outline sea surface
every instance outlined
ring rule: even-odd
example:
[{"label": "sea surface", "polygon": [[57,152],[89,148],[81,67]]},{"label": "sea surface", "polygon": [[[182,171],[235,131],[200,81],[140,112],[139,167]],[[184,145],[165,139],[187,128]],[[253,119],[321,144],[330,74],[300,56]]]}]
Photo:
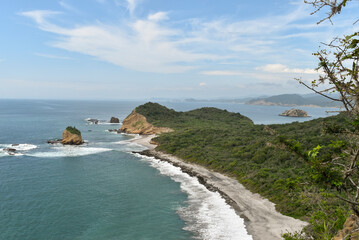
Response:
[{"label": "sea surface", "polygon": [[[218,193],[209,191],[195,179],[168,163],[135,154],[131,151],[139,151],[145,148],[129,141],[140,136],[111,133],[107,129],[118,129],[122,125],[107,123],[112,115],[122,120],[137,106],[145,102],[137,101],[66,101],[44,100],[0,100],[0,240],[124,240],[151,239],[155,240],[188,239],[228,240],[233,239],[244,240],[251,239],[245,228],[244,222],[224,200]],[[303,121],[327,116],[324,108],[303,108],[313,117],[294,119],[277,116],[288,107],[251,106],[240,104],[160,102],[161,104],[179,111],[186,111],[205,106],[211,106],[240,113],[251,118],[256,124],[285,123],[294,121]],[[45,142],[50,139],[61,138],[62,132],[67,126],[74,126],[80,130],[87,143],[82,146],[49,145]],[[18,149],[14,157],[1,149],[9,147]],[[95,118],[101,120],[98,125],[88,123],[87,118]]]}]

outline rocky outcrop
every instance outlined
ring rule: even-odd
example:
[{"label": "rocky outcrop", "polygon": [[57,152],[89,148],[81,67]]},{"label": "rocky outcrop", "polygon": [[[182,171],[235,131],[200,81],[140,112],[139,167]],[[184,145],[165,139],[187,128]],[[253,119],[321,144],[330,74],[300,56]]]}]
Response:
[{"label": "rocky outcrop", "polygon": [[92,119],[90,118],[85,120],[89,122],[92,124],[98,124],[99,120],[97,119]]},{"label": "rocky outcrop", "polygon": [[124,119],[121,128],[121,132],[123,132],[133,134],[139,134],[146,135],[159,134],[167,132],[172,132],[173,130],[169,128],[161,127],[156,127],[151,124],[147,122],[146,117],[138,113],[134,110],[131,114]]},{"label": "rocky outcrop", "polygon": [[338,232],[338,234],[331,240],[339,240],[346,239],[355,240],[359,240],[359,221],[358,217],[352,215],[348,217],[343,227],[343,229]]},{"label": "rocky outcrop", "polygon": [[111,123],[119,123],[120,122],[118,118],[114,117],[111,117],[110,122]]},{"label": "rocky outcrop", "polygon": [[62,139],[57,139],[55,140],[47,140],[47,143],[50,144],[56,144],[61,143]]},{"label": "rocky outcrop", "polygon": [[121,133],[121,130],[119,129],[108,129],[108,132],[114,132]]},{"label": "rocky outcrop", "polygon": [[293,117],[310,117],[307,113],[306,111],[298,109],[289,109],[291,110],[287,110],[281,114],[280,115],[280,116]]},{"label": "rocky outcrop", "polygon": [[64,130],[62,137],[62,139],[61,143],[65,145],[79,145],[83,144],[83,142],[82,138],[81,133],[74,133],[69,131],[70,130],[66,130],[68,129]]},{"label": "rocky outcrop", "polygon": [[10,155],[15,155],[16,151],[16,149],[12,148],[5,148],[2,150]]}]

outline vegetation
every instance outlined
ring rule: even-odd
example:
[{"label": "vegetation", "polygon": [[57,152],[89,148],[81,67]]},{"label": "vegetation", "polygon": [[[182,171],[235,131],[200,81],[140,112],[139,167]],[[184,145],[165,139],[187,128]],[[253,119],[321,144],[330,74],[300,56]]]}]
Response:
[{"label": "vegetation", "polygon": [[68,131],[73,134],[80,135],[81,137],[81,132],[75,127],[69,126],[65,129]]},{"label": "vegetation", "polygon": [[[334,197],[349,205],[352,214],[359,218],[359,105],[359,31],[341,38],[335,38],[328,44],[322,44],[328,49],[323,49],[313,54],[318,58],[319,62],[317,69],[322,72],[318,80],[313,80],[311,84],[306,84],[298,78],[299,82],[314,92],[329,99],[340,103],[344,106],[347,118],[346,121],[334,123],[326,124],[324,129],[328,133],[337,136],[336,140],[326,144],[325,143],[319,144],[308,152],[304,153],[300,148],[300,143],[293,141],[286,141],[287,145],[307,162],[313,170],[313,181],[317,186],[327,190],[332,189],[336,191],[329,196]],[[327,15],[327,17],[318,22],[318,24],[326,20],[330,21],[335,15],[340,14],[343,7],[346,7],[351,0],[314,0],[304,2],[310,4],[315,8],[313,14],[327,7],[331,10]],[[328,231],[327,224],[318,237],[322,239],[330,239],[332,235]],[[287,234],[285,239],[310,239],[309,235],[295,235]],[[328,93],[337,93],[339,97],[332,97]],[[328,213],[322,213],[324,218],[329,217]],[[338,216],[338,221],[341,221]]]},{"label": "vegetation", "polygon": [[329,145],[339,140],[336,136],[322,130],[323,124],[332,125],[347,121],[347,117],[342,114],[337,116],[300,123],[266,125],[256,125],[248,118],[240,114],[214,108],[203,108],[187,112],[177,112],[155,103],[149,103],[135,108],[137,112],[145,116],[150,123],[159,127],[170,127],[176,131],[169,133],[165,133],[154,139],[159,145],[157,149],[177,156],[187,161],[199,164],[234,177],[252,191],[260,194],[275,203],[277,210],[284,214],[307,221],[312,224],[306,228],[306,234],[316,239],[328,239],[321,237],[325,234],[332,237],[342,226],[348,214],[346,206],[341,200],[335,197],[336,189],[311,183],[318,180],[318,175],[308,162],[310,158],[306,157],[304,161],[302,156],[309,156],[308,152],[319,145]]}]

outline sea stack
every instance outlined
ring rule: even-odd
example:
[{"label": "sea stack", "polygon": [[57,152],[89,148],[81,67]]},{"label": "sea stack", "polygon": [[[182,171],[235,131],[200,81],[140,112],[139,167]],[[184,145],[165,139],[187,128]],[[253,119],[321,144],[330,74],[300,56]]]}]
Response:
[{"label": "sea stack", "polygon": [[306,111],[298,109],[289,109],[291,110],[287,110],[281,114],[280,115],[280,116],[293,117],[310,117],[307,113]]},{"label": "sea stack", "polygon": [[64,131],[62,136],[62,140],[61,143],[65,145],[79,145],[83,144],[82,135],[81,137],[81,132],[77,129],[74,127],[70,127],[69,125]]},{"label": "sea stack", "polygon": [[120,122],[119,119],[120,118],[112,117],[111,116],[110,123],[119,123]]}]

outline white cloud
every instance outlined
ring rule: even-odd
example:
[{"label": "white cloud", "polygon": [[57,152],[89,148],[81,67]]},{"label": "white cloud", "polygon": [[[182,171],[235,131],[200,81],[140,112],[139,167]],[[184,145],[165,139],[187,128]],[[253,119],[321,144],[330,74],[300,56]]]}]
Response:
[{"label": "white cloud", "polygon": [[[103,25],[98,21],[94,24],[82,25],[76,24],[72,27],[64,27],[51,23],[48,18],[60,13],[51,11],[34,11],[21,13],[22,15],[34,19],[40,29],[56,34],[58,38],[51,46],[74,52],[82,53],[129,69],[146,72],[172,73],[182,72],[199,67],[207,67],[213,63],[218,64],[234,64],[241,66],[263,65],[272,62],[285,62],[289,65],[296,64],[313,61],[311,55],[303,51],[295,51],[295,58],[292,50],[302,48],[301,42],[294,40],[298,37],[308,39],[319,37],[313,33],[314,26],[323,30],[323,26],[318,27],[312,24],[298,24],[299,20],[310,16],[302,3],[293,11],[283,15],[267,17],[253,20],[235,20],[223,18],[206,21],[202,19],[185,19],[181,21],[171,22],[167,12],[157,12],[149,15],[145,18],[139,19],[132,15],[141,0],[112,0],[125,5],[130,12],[131,18],[120,23]],[[243,74],[233,67],[233,70],[214,70],[201,72],[202,75],[222,76],[232,76]],[[277,71],[299,73],[314,73],[311,69],[293,69],[286,67],[273,68],[269,65],[257,70],[268,71]]]},{"label": "white cloud", "polygon": [[318,74],[318,71],[314,70],[316,69],[304,68],[306,69],[298,68],[289,68],[286,66],[282,64],[267,64],[267,65],[255,68],[257,69],[255,70],[259,70],[272,73],[289,73],[308,74]]},{"label": "white cloud", "polygon": [[163,27],[156,22],[148,20],[138,20],[128,23],[124,28],[104,25],[77,26],[73,28],[64,28],[47,22],[45,17],[53,12],[34,11],[32,12],[25,12],[21,14],[27,16],[33,19],[38,23],[38,27],[43,30],[61,36],[60,40],[51,45],[71,52],[76,52],[96,57],[101,60],[105,61],[127,68],[139,71],[148,72],[171,73],[182,72],[195,68],[189,64],[196,61],[207,60],[221,58],[214,55],[197,53],[188,50],[184,50],[179,47],[176,42],[170,39],[181,34],[179,31]]},{"label": "white cloud", "polygon": [[75,13],[79,13],[79,10],[75,8],[69,4],[67,3],[63,0],[62,0],[60,1],[59,2],[60,6],[61,6],[65,9],[71,11]]},{"label": "white cloud", "polygon": [[158,13],[151,14],[148,16],[148,20],[157,21],[165,20],[168,19],[168,13],[166,12],[156,12]]},{"label": "white cloud", "polygon": [[61,12],[45,10],[36,10],[34,11],[22,12],[18,14],[20,15],[32,18],[36,23],[41,24],[47,23],[46,22],[46,18],[56,15],[61,14]]},{"label": "white cloud", "polygon": [[139,0],[126,0],[127,2],[128,7],[127,5],[127,7],[131,15],[132,15],[137,6],[139,2]]},{"label": "white cloud", "polygon": [[37,53],[33,53],[36,55],[42,57],[53,59],[58,59],[67,60],[71,58],[68,57],[60,56],[49,54]]},{"label": "white cloud", "polygon": [[218,70],[214,71],[205,71],[201,72],[202,75],[219,76],[228,76],[243,75],[243,73],[239,71],[229,71]]},{"label": "white cloud", "polygon": [[203,87],[207,85],[207,83],[203,82],[202,82],[198,85],[201,87]]}]

